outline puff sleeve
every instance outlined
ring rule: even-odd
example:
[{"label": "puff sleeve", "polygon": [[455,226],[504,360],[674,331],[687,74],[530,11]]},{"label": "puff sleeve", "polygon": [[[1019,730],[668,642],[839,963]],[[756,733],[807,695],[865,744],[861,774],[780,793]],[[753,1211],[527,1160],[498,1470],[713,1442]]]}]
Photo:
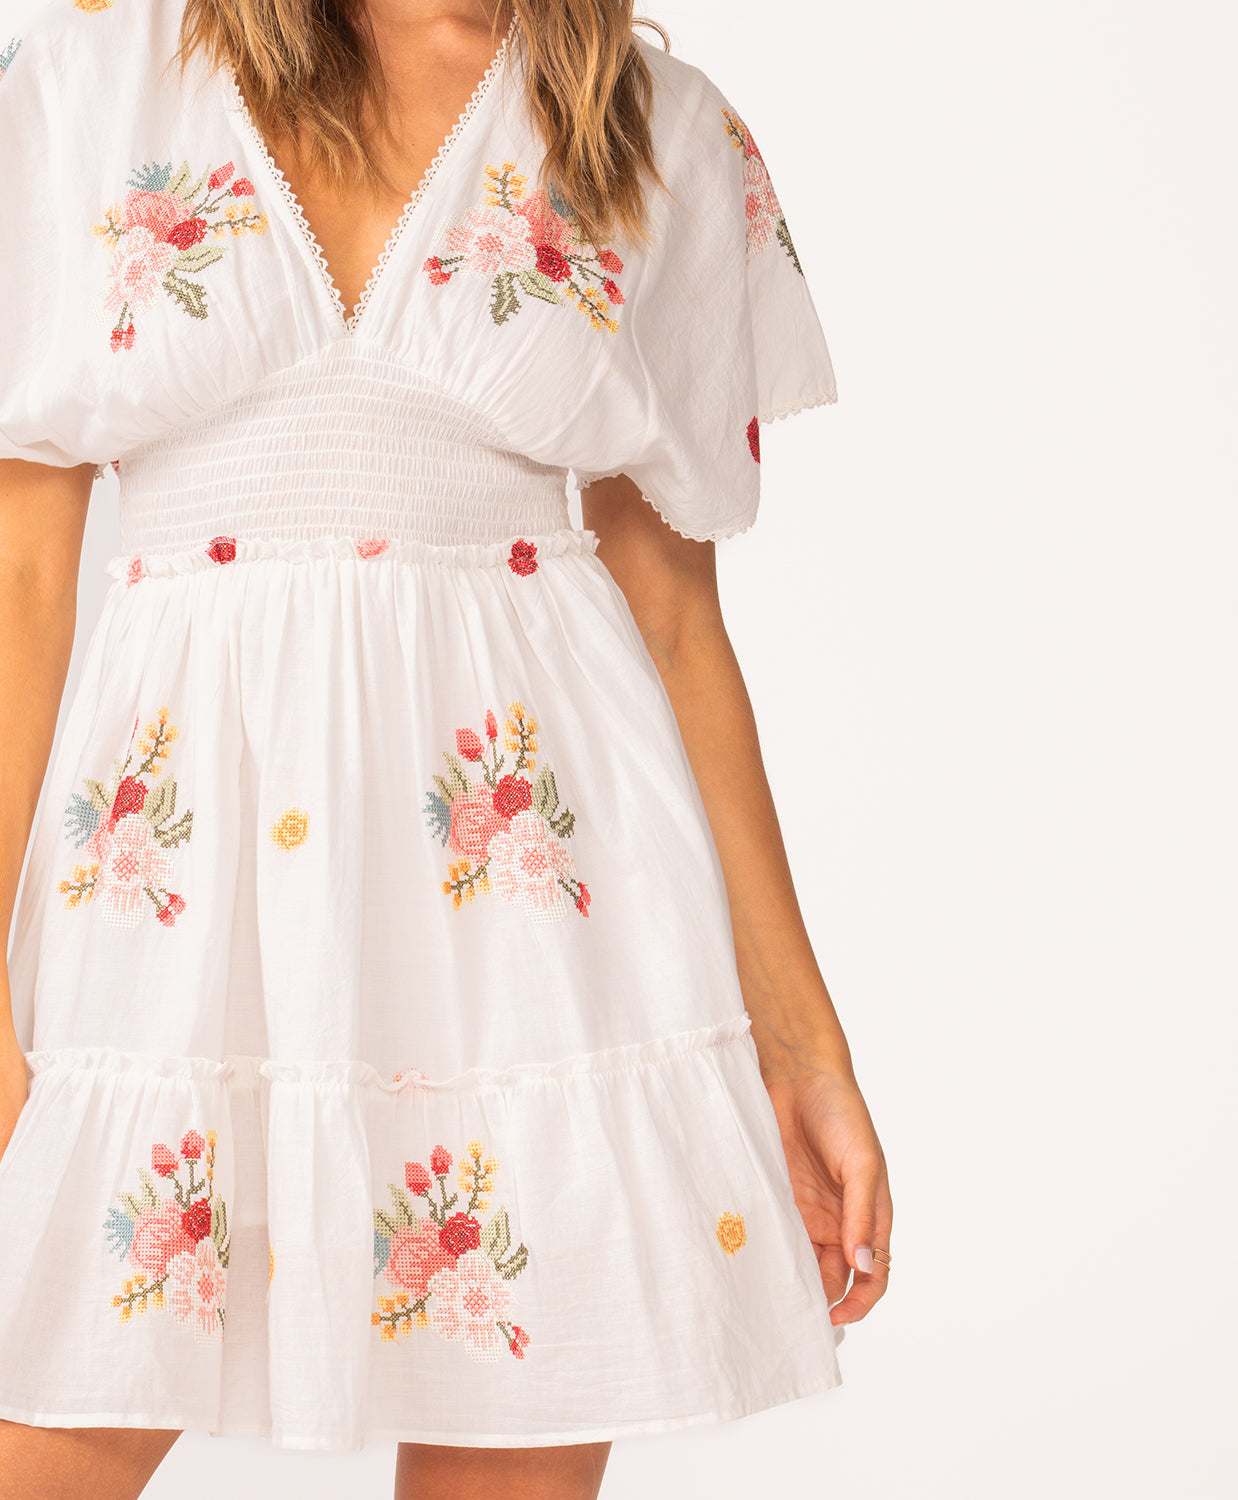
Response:
[{"label": "puff sleeve", "polygon": [[572,468],[577,488],[616,473],[626,473],[668,524],[686,536],[703,540],[730,536],[751,526],[759,505],[760,424],[837,399],[833,366],[816,308],[765,161],[745,121],[704,74],[688,68],[694,88],[681,86],[659,106],[654,138],[661,141],[660,166],[674,196],[657,191],[657,237],[628,296],[626,338],[635,421],[619,420],[594,443],[599,462]]},{"label": "puff sleeve", "polygon": [[77,178],[73,162],[65,159],[58,71],[45,10],[28,6],[0,24],[0,271],[0,283],[7,291],[3,332],[0,336],[0,458],[17,458],[68,468],[107,456],[84,452],[89,403],[77,385],[70,358],[73,325],[79,310],[81,267],[73,267],[70,247],[79,243],[78,225],[69,222]]}]

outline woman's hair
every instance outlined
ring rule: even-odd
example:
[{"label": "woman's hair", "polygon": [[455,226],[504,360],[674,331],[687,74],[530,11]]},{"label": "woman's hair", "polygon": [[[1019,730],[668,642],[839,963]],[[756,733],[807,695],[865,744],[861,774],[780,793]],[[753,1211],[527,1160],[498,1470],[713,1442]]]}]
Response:
[{"label": "woman's hair", "polygon": [[[655,162],[650,117],[654,80],[631,32],[634,24],[653,26],[669,52],[669,36],[655,20],[633,16],[632,0],[508,0],[477,0],[491,15],[492,57],[501,43],[500,15],[518,12],[521,23],[511,45],[523,45],[529,114],[546,148],[537,176],[538,186],[550,183],[575,212],[584,239],[599,246],[620,233],[639,245],[648,243],[644,178],[666,189]],[[380,166],[367,119],[390,141],[387,82],[363,6],[356,0],[186,0],[176,60],[183,73],[195,50],[202,48],[214,68],[231,67],[256,128],[267,141],[289,140],[299,170],[323,171],[340,192],[355,184],[401,193]]]}]

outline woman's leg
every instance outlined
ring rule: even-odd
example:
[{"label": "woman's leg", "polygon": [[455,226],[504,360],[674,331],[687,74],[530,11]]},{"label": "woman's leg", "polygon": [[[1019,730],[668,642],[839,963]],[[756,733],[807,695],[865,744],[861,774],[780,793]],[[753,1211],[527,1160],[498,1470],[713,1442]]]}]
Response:
[{"label": "woman's leg", "polygon": [[611,1442],[507,1448],[483,1448],[402,1442],[398,1444],[394,1500],[491,1500],[498,1494],[505,1500],[596,1500],[611,1447]]},{"label": "woman's leg", "polygon": [[135,1500],[181,1433],[176,1429],[85,1427],[67,1428],[41,1427],[0,1419],[0,1500]]}]

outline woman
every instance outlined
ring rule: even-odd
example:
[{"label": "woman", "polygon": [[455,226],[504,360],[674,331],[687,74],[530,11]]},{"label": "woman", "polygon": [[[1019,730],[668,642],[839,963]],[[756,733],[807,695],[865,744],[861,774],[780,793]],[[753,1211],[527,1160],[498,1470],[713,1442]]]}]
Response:
[{"label": "woman", "polygon": [[[720,616],[712,544],[755,518],[760,422],[835,398],[831,361],[777,197],[745,121],[702,72],[638,37],[620,0],[372,0],[366,5],[162,0],[141,9],[37,4],[4,52],[4,279],[22,290],[0,372],[6,723],[3,911],[13,920],[11,1024],[0,1048],[0,1418],[0,1494],[138,1493],[181,1429],[266,1435],[278,1446],[332,1449],[398,1441],[397,1494],[521,1483],[538,1496],[594,1496],[613,1437],[736,1417],[840,1383],[834,1345],[885,1291],[892,1212],[883,1157],[798,909],[744,686]],[[74,592],[89,485],[110,461],[120,477],[122,546],[35,817],[72,641]],[[584,529],[568,524],[567,486],[580,488]]]}]

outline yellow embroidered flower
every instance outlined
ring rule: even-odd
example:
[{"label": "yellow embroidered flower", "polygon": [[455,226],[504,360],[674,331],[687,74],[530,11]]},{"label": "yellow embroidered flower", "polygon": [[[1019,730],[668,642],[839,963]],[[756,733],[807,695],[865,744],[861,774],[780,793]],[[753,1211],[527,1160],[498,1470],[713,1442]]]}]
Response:
[{"label": "yellow embroidered flower", "polygon": [[746,1231],[742,1216],[727,1211],[717,1219],[716,1234],[719,1244],[726,1253],[732,1255],[746,1243]]},{"label": "yellow embroidered flower", "polygon": [[413,1321],[418,1328],[426,1328],[429,1324],[429,1317],[425,1307],[419,1307],[414,1314]]},{"label": "yellow embroidered flower", "polygon": [[271,839],[277,845],[286,849],[292,849],[303,845],[307,840],[309,815],[301,808],[294,806],[284,812],[271,827]]},{"label": "yellow embroidered flower", "polygon": [[74,0],[74,7],[85,13],[99,13],[111,8],[114,0]]},{"label": "yellow embroidered flower", "polygon": [[518,719],[524,719],[526,714],[525,706],[520,701],[512,701],[509,705],[509,713],[514,717]]}]

